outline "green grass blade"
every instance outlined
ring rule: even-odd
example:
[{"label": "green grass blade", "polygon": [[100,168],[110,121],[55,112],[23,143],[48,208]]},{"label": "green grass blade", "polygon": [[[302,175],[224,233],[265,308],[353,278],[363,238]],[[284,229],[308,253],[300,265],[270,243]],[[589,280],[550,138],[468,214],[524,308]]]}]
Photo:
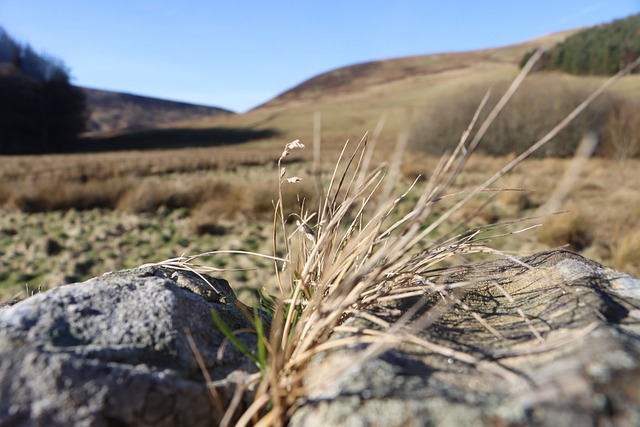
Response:
[{"label": "green grass blade", "polygon": [[258,358],[261,370],[264,371],[267,366],[267,355],[264,331],[263,322],[259,309],[256,307],[254,307],[254,315],[255,325],[257,336]]},{"label": "green grass blade", "polygon": [[218,328],[223,334],[239,351],[251,360],[257,364],[261,366],[260,359],[256,355],[251,352],[249,348],[240,341],[229,328],[219,315],[215,310],[211,310],[212,317],[215,323]]}]

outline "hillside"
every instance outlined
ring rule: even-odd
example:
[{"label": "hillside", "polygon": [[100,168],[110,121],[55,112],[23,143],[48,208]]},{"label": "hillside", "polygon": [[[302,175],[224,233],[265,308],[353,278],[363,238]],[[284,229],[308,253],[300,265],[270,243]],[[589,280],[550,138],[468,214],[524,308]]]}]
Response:
[{"label": "hillside", "polygon": [[233,114],[233,112],[222,108],[197,105],[117,92],[85,88],[81,88],[86,96],[87,109],[89,113],[87,129],[90,134],[127,130],[136,130],[153,127],[165,123],[188,120],[206,119],[220,115]]},{"label": "hillside", "polygon": [[[247,113],[168,123],[159,126],[153,135],[146,133],[132,133],[110,140],[111,144],[130,146],[138,140],[147,141],[153,138],[162,138],[192,146],[203,146],[211,139],[211,145],[224,145],[226,132],[240,137],[228,142],[241,143],[243,152],[275,152],[287,141],[298,139],[309,145],[313,140],[314,117],[319,112],[321,119],[322,149],[325,153],[338,151],[346,140],[358,141],[365,132],[374,132],[380,120],[384,118],[384,127],[380,135],[379,154],[384,157],[391,152],[400,133],[413,131],[424,124],[430,111],[455,107],[462,96],[479,94],[472,102],[479,103],[483,92],[497,84],[501,87],[518,73],[521,58],[533,48],[552,46],[580,30],[571,30],[548,35],[515,45],[466,52],[433,54],[375,61],[339,68],[308,79]],[[603,81],[605,77],[587,76],[570,76],[557,73],[551,75],[552,83],[572,89],[590,90]],[[626,78],[611,89],[622,97],[640,99],[640,76],[636,75]],[[472,116],[471,112],[456,136],[456,140]],[[301,155],[310,156],[312,152],[308,150]],[[534,74],[530,79],[543,80]]]},{"label": "hillside", "polygon": [[541,37],[523,44],[490,49],[453,53],[444,53],[404,57],[360,63],[332,70],[311,78],[286,91],[257,108],[268,107],[280,105],[296,100],[306,101],[315,100],[324,97],[362,91],[373,86],[382,85],[410,78],[416,78],[473,67],[480,63],[514,64],[521,60],[524,46],[540,46],[562,40],[574,30]]},{"label": "hillside", "polygon": [[[398,133],[413,126],[424,112],[425,108],[436,103],[446,103],[448,99],[468,86],[482,84],[488,88],[494,83],[514,76],[518,71],[518,65],[523,55],[534,47],[549,46],[564,39],[577,30],[573,30],[548,35],[520,44],[503,47],[466,52],[433,54],[375,61],[340,68],[315,76],[286,91],[258,107],[244,114],[187,121],[178,124],[172,123],[170,128],[211,128],[216,127],[249,128],[254,130],[267,129],[274,131],[278,142],[298,138],[309,143],[313,137],[313,115],[318,111],[322,117],[322,137],[325,148],[339,146],[347,139],[357,140],[367,131],[372,132],[383,115],[386,119],[381,138],[389,147],[397,138]],[[256,147],[266,147],[277,141],[272,138],[252,142]]]}]

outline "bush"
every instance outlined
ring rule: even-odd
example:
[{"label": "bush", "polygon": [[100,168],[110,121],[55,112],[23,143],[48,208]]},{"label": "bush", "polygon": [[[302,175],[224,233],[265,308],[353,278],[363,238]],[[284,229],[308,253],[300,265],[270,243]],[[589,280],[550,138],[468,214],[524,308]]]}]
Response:
[{"label": "bush", "polygon": [[[557,124],[593,91],[581,81],[573,81],[556,74],[538,74],[526,81],[488,131],[479,147],[480,151],[490,155],[499,156],[522,152]],[[423,119],[414,126],[411,139],[414,148],[435,155],[440,155],[455,148],[462,134],[461,129],[466,129],[483,97],[489,88],[485,85],[476,85],[464,89],[451,99],[428,108]],[[601,129],[607,119],[608,110],[615,101],[610,97],[605,97],[594,103],[552,142],[536,153],[535,156],[567,157],[573,155],[585,132]],[[497,95],[493,95],[480,117],[480,122],[487,116],[491,105],[497,101]],[[502,81],[495,85],[493,94],[503,93],[508,81]]]},{"label": "bush", "polygon": [[623,160],[640,155],[640,102],[636,101],[617,102],[612,106],[601,135],[602,139],[600,153],[608,157],[614,158],[618,160]]}]

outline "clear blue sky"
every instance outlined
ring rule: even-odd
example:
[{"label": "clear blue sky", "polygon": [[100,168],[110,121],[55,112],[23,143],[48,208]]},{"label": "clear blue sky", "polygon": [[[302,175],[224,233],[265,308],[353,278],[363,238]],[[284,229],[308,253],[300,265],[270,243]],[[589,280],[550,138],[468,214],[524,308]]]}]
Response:
[{"label": "clear blue sky", "polygon": [[71,70],[74,83],[79,85],[225,107],[242,113],[310,77],[337,67],[370,60],[429,53],[469,50],[513,44],[555,31],[598,24],[640,12],[640,0],[577,0],[499,1],[361,0],[287,1],[247,0],[242,1],[186,0],[0,0],[0,23],[12,36],[64,61]]}]

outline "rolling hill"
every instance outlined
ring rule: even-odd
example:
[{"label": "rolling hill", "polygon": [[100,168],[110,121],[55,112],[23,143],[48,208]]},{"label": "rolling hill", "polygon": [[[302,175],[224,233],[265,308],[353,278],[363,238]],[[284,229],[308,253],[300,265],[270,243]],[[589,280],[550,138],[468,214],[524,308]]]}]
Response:
[{"label": "rolling hill", "polygon": [[222,108],[197,105],[117,92],[86,88],[81,88],[85,94],[87,107],[89,114],[87,126],[88,134],[93,135],[118,131],[129,131],[155,127],[163,123],[188,120],[205,119],[221,115],[234,114],[233,112]]},{"label": "rolling hill", "polygon": [[[375,61],[339,68],[308,79],[247,113],[173,123],[167,127],[185,129],[223,127],[273,130],[278,142],[294,139],[310,142],[313,137],[313,113],[320,112],[322,119],[322,140],[330,146],[341,145],[347,139],[359,139],[366,130],[372,133],[381,117],[385,117],[385,125],[380,137],[384,141],[395,141],[399,133],[412,125],[428,105],[445,102],[452,94],[474,84],[486,84],[488,88],[494,82],[512,77],[518,72],[518,64],[524,54],[534,47],[552,45],[578,30],[572,30],[548,35],[516,45],[465,52],[423,55]],[[252,142],[257,146],[264,146],[275,142],[273,137]]]},{"label": "rolling hill", "polygon": [[[244,150],[276,149],[294,138],[310,144],[314,136],[314,117],[321,117],[322,142],[324,152],[339,149],[346,140],[359,140],[365,132],[373,132],[380,121],[384,119],[384,126],[380,134],[380,146],[392,150],[400,133],[410,130],[425,117],[425,111],[446,104],[470,88],[480,86],[487,89],[497,83],[513,78],[519,72],[519,64],[524,54],[534,48],[551,46],[580,30],[576,29],[548,35],[515,45],[464,52],[432,54],[374,61],[338,68],[308,79],[245,114],[221,115],[160,124],[155,130],[156,134],[138,134],[143,141],[166,132],[172,141],[179,141],[181,130],[186,134],[200,131],[198,145],[204,145],[208,132],[212,132],[213,145],[225,145],[219,130],[230,130],[234,135],[240,133]],[[640,76],[636,75],[625,79],[614,86],[613,90],[628,98],[640,97]],[[590,88],[603,81],[605,77],[557,75],[557,78],[575,85]],[[134,132],[127,135],[129,145],[137,139]],[[187,146],[193,138],[185,136],[184,141]]]}]

